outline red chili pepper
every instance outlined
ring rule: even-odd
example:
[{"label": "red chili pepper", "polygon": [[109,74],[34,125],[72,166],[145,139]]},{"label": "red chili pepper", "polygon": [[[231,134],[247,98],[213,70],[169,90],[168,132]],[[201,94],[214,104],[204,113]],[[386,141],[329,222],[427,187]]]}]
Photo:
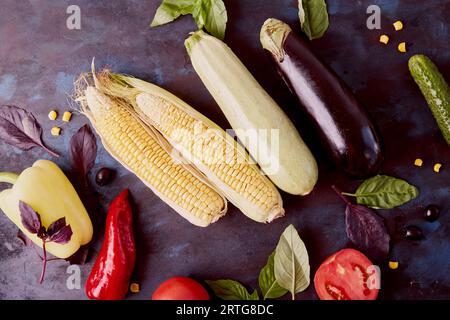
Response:
[{"label": "red chili pepper", "polygon": [[129,281],[134,268],[136,257],[136,252],[133,234],[132,221],[132,211],[128,199],[129,190],[123,190],[112,202],[108,211],[106,222],[105,238],[100,252],[97,258],[85,285],[85,290],[86,294],[90,299],[105,300],[117,300],[124,299],[128,291]]}]

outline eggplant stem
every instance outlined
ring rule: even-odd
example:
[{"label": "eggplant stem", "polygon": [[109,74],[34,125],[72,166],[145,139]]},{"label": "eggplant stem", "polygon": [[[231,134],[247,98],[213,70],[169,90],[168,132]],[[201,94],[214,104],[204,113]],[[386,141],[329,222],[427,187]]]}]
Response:
[{"label": "eggplant stem", "polygon": [[333,185],[331,188],[333,189],[340,199],[348,205],[351,205],[351,202],[343,195],[346,195],[346,193],[341,192],[337,187]]},{"label": "eggplant stem", "polygon": [[46,244],[46,240],[43,239],[43,253],[42,268],[41,275],[39,281],[39,282],[41,285],[44,279],[46,268],[47,261]]},{"label": "eggplant stem", "polygon": [[19,176],[18,174],[11,172],[0,172],[0,183],[4,183],[15,184]]}]

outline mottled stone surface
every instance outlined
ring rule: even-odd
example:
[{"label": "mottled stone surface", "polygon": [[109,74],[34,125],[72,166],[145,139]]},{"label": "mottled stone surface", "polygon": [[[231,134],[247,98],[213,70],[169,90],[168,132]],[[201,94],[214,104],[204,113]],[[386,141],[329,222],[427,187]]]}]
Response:
[{"label": "mottled stone surface", "polygon": [[[398,209],[380,212],[387,220],[392,237],[392,259],[399,261],[399,269],[394,271],[382,265],[382,299],[450,298],[449,212],[450,150],[443,139],[425,102],[407,71],[407,57],[419,52],[430,55],[450,81],[449,19],[450,15],[450,1],[435,0],[421,1],[367,0],[361,1],[329,0],[330,27],[325,36],[312,44],[314,52],[338,73],[366,106],[380,128],[386,145],[386,160],[381,172],[406,179],[421,189],[421,195],[418,199]],[[118,174],[113,184],[96,190],[101,194],[103,208],[123,188],[130,188],[136,207],[136,235],[138,246],[138,262],[133,280],[141,284],[142,291],[129,299],[148,299],[159,283],[171,276],[188,275],[199,279],[232,278],[256,288],[259,271],[274,248],[281,232],[290,222],[297,226],[308,248],[313,272],[328,255],[350,245],[345,235],[344,206],[329,188],[333,183],[346,190],[353,190],[359,183],[334,170],[325,159],[315,138],[304,122],[299,108],[270,65],[259,43],[259,29],[265,19],[271,17],[283,19],[299,31],[296,2],[291,0],[226,0],[229,17],[226,41],[261,83],[292,118],[315,153],[320,166],[320,179],[313,193],[305,198],[283,194],[287,216],[269,225],[253,223],[231,206],[228,215],[218,223],[206,229],[194,227],[181,218],[100,148],[94,171],[103,166],[115,167]],[[26,1],[4,0],[0,9],[0,103],[22,106],[33,112],[44,127],[44,141],[63,156],[54,161],[68,170],[67,148],[70,137],[87,119],[77,114],[69,124],[62,124],[62,137],[51,137],[47,112],[55,108],[60,114],[69,107],[68,98],[74,80],[80,72],[88,71],[91,60],[95,55],[97,66],[109,65],[114,71],[131,74],[153,82],[175,93],[225,128],[229,127],[223,115],[194,72],[183,46],[184,38],[196,27],[190,17],[185,17],[169,25],[153,29],[147,27],[160,1],[98,1],[76,0],[46,1],[40,0]],[[33,251],[23,247],[15,237],[16,229],[4,215],[0,215],[0,299],[85,299],[84,291],[66,289],[66,262],[50,262],[45,284],[36,284],[41,267]],[[39,148],[24,152],[0,142],[0,169],[19,172],[40,158],[49,158]],[[366,9],[369,4],[379,4],[382,9],[382,30],[369,31],[365,25]],[[66,29],[66,9],[69,4],[79,4],[82,15],[82,30]],[[400,229],[409,224],[419,225],[425,233],[425,240],[417,244],[403,239]],[[422,218],[423,207],[433,202],[442,208],[442,216],[436,223],[427,223]],[[311,286],[297,299],[316,299],[315,289]],[[400,32],[394,32],[391,22],[402,19],[406,27]],[[377,40],[381,33],[390,34],[391,42],[385,47]],[[396,43],[407,41],[408,51],[405,55],[396,51]],[[86,279],[93,259],[90,263],[81,267],[82,284]],[[442,172],[436,175],[431,168],[435,162],[445,163]],[[411,165],[416,157],[424,158],[424,166],[420,168]]]}]

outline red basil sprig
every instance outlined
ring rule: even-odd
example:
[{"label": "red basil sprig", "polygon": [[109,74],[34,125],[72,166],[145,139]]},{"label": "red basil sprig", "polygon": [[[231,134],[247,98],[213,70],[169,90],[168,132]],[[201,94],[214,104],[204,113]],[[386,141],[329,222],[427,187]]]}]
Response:
[{"label": "red basil sprig", "polygon": [[383,218],[378,215],[375,211],[365,206],[352,204],[335,186],[331,187],[346,204],[345,217],[347,237],[362,251],[366,253],[369,257],[377,261],[381,261],[387,258],[389,251],[389,247],[390,237],[384,222]]},{"label": "red basil sprig", "polygon": [[53,156],[59,157],[59,155],[46,147],[41,139],[42,131],[41,127],[33,115],[33,114],[26,110],[13,106],[0,106],[0,139],[9,144],[23,150],[28,150],[34,147],[40,147]]},{"label": "red basil sprig", "polygon": [[69,242],[73,233],[69,224],[67,226],[65,216],[59,219],[50,224],[49,228],[45,228],[42,224],[40,216],[31,206],[21,200],[19,203],[19,208],[21,216],[21,220],[23,225],[30,233],[35,234],[42,240],[43,251],[42,266],[42,270],[39,282],[42,283],[44,279],[47,260],[46,243],[49,242],[56,242],[54,243],[64,244]]},{"label": "red basil sprig", "polygon": [[87,183],[86,176],[92,168],[94,164],[96,158],[97,152],[97,145],[95,136],[92,131],[90,127],[86,124],[77,131],[72,137],[70,141],[69,154],[71,162],[73,169],[83,176],[86,185]]}]

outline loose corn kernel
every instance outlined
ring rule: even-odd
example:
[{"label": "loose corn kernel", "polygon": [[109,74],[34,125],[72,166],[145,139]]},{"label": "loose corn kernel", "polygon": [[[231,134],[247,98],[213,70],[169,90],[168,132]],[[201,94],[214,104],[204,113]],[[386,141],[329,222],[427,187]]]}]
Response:
[{"label": "loose corn kernel", "polygon": [[402,43],[399,43],[398,47],[398,51],[402,52],[402,53],[406,52],[406,43],[404,42],[400,42]]},{"label": "loose corn kernel", "polygon": [[423,165],[423,160],[419,158],[417,158],[416,160],[415,158],[414,165],[420,167]]},{"label": "loose corn kernel", "polygon": [[442,164],[438,163],[436,163],[433,168],[433,170],[437,173],[439,172],[442,166]]},{"label": "loose corn kernel", "polygon": [[130,287],[130,291],[133,293],[136,293],[140,292],[140,287],[138,283],[131,283]]},{"label": "loose corn kernel", "polygon": [[389,37],[388,36],[383,34],[383,35],[380,36],[379,40],[381,43],[388,44],[389,40]]},{"label": "loose corn kernel", "polygon": [[389,261],[389,268],[394,270],[398,268],[399,263],[396,261]]},{"label": "loose corn kernel", "polygon": [[393,25],[396,31],[399,31],[403,29],[403,24],[400,20],[395,22],[394,21]]},{"label": "loose corn kernel", "polygon": [[61,132],[61,128],[57,127],[53,127],[51,130],[51,134],[54,136],[59,136]]},{"label": "loose corn kernel", "polygon": [[65,122],[69,122],[71,120],[72,114],[71,112],[67,111],[65,112],[64,112],[62,120]]},{"label": "loose corn kernel", "polygon": [[56,120],[57,116],[57,112],[53,110],[49,112],[48,117],[49,119],[53,121]]}]

